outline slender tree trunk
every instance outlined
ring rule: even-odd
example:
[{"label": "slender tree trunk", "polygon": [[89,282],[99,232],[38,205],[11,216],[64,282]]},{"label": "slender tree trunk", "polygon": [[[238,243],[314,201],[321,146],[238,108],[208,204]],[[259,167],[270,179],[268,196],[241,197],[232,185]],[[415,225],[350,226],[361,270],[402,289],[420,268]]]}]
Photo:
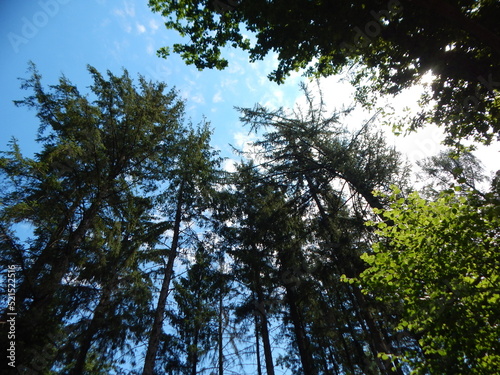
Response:
[{"label": "slender tree trunk", "polygon": [[114,279],[110,285],[104,289],[97,307],[96,308],[91,322],[85,333],[84,339],[82,340],[76,361],[75,367],[71,370],[71,375],[83,375],[85,364],[88,352],[92,344],[92,340],[104,322],[104,318],[113,287],[114,287],[116,278],[114,276]]},{"label": "slender tree trunk", "polygon": [[271,348],[269,334],[267,316],[263,316],[261,322],[261,333],[263,342],[266,367],[266,371],[267,375],[275,375]]},{"label": "slender tree trunk", "polygon": [[331,346],[329,346],[325,349],[327,350],[330,362],[334,367],[335,374],[338,375],[340,374],[339,364],[340,362],[336,353],[333,351],[332,350]]},{"label": "slender tree trunk", "polygon": [[267,375],[275,375],[271,347],[268,327],[267,312],[264,306],[265,306],[264,296],[260,282],[257,275],[256,285],[258,306],[263,308],[258,310],[259,319],[260,335],[261,333],[264,349],[264,354],[266,366],[266,371]]},{"label": "slender tree trunk", "polygon": [[184,181],[182,181],[179,187],[176,210],[174,222],[174,228],[171,247],[167,263],[164,270],[164,276],[152,327],[150,335],[142,375],[153,375],[156,361],[156,356],[159,345],[165,311],[166,301],[169,293],[170,283],[173,273],[173,267],[178,251],[178,245],[180,234],[180,228],[182,216]]},{"label": "slender tree trunk", "polygon": [[[119,282],[119,273],[128,262],[137,252],[133,251],[124,259],[122,266],[119,266],[114,269],[110,279],[103,288],[99,303],[95,310],[91,323],[85,332],[85,336],[81,343],[75,366],[71,372],[72,375],[83,375],[85,363],[93,340],[96,334],[105,322],[105,316],[109,308],[108,307],[112,292],[115,290]],[[121,244],[126,247],[128,241],[125,241]]]},{"label": "slender tree trunk", "polygon": [[[58,292],[64,275],[68,272],[75,249],[82,243],[88,230],[93,224],[102,205],[103,191],[85,212],[78,226],[68,237],[66,244],[60,248],[56,247],[57,239],[53,236],[36,261],[32,269],[38,273],[27,271],[30,275],[20,286],[16,295],[16,306],[19,306],[17,321],[16,339],[20,345],[29,345],[35,350],[39,350],[52,342],[45,336],[35,340],[40,330],[49,327],[55,329],[60,323],[54,309],[57,304]],[[21,352],[18,356],[19,363],[29,363],[32,359],[28,353]],[[53,266],[46,275],[37,280],[46,265]],[[27,305],[27,301],[33,298],[31,304]],[[56,231],[59,232],[62,223]]]},{"label": "slender tree trunk", "polygon": [[[381,331],[371,313],[368,307],[368,304],[364,295],[358,288],[354,287],[353,290],[356,301],[359,303],[360,309],[359,308],[368,327],[372,342],[376,352],[372,354],[377,358],[379,353],[390,353],[393,351],[390,345],[386,341]],[[399,366],[394,366],[394,363],[389,359],[385,360],[381,360],[378,362],[379,366],[386,374],[397,375],[403,375],[403,373]],[[396,367],[395,371],[392,367]]]},{"label": "slender tree trunk", "polygon": [[192,357],[187,361],[191,363],[191,375],[197,375],[198,354],[199,329],[197,327],[196,330],[192,347],[194,351],[192,354],[187,357]]},{"label": "slender tree trunk", "polygon": [[[349,314],[345,307],[341,303],[341,308],[344,316],[348,317],[346,321],[346,324],[349,329],[352,340],[352,345],[356,350],[352,350],[349,354],[354,357],[355,362],[358,366],[362,368],[364,374],[369,375],[376,375],[380,373],[378,372],[373,373],[371,369],[372,368],[371,363],[369,363],[365,354],[361,341],[356,334],[356,329],[349,318]],[[376,347],[373,343],[372,337],[372,333],[368,332],[365,340],[367,341],[370,348],[374,354],[375,361],[381,373],[385,375],[385,369],[381,361],[377,356],[377,351],[373,349]],[[359,319],[358,322],[363,328],[364,326],[363,320]],[[340,298],[340,294],[337,293],[338,297],[336,298]],[[359,311],[354,312],[358,313]]]},{"label": "slender tree trunk", "polygon": [[[60,238],[65,228],[69,225],[70,215],[76,211],[78,205],[76,203],[71,207],[70,212],[60,223],[52,235],[31,269],[27,273],[27,275],[16,293],[16,304],[21,307],[28,298],[33,294],[34,300],[33,305],[38,304],[37,309],[39,309],[54,296],[62,278],[67,271],[69,264],[69,257],[76,247],[82,242],[87,231],[90,227],[100,208],[102,201],[102,193],[84,214],[81,221],[76,230],[69,235],[68,241],[64,247],[59,251],[54,246]],[[43,279],[43,282],[35,282],[45,265],[50,264],[53,266],[50,274]],[[57,261],[53,260],[57,255]]]},{"label": "slender tree trunk", "polygon": [[257,315],[257,314],[254,315],[255,327],[255,337],[256,353],[257,371],[257,375],[262,375],[261,362],[260,353],[259,328],[259,319]]},{"label": "slender tree trunk", "polygon": [[222,286],[221,288],[219,298],[219,310],[218,333],[218,373],[219,375],[223,375],[223,320],[223,301]]},{"label": "slender tree trunk", "polygon": [[290,315],[294,329],[296,341],[298,348],[304,375],[317,375],[318,373],[313,360],[310,344],[305,331],[298,307],[297,295],[290,285],[285,285],[288,306],[290,311]]},{"label": "slender tree trunk", "polygon": [[[396,370],[393,370],[394,365],[390,359],[384,360],[378,358],[378,353],[391,353],[391,348],[384,338],[368,309],[369,307],[365,297],[358,288],[353,288],[353,302],[359,303],[359,311],[362,315],[362,319],[367,323],[369,336],[368,334],[369,343],[378,366],[381,372],[385,374],[390,374],[401,375],[402,371],[396,366]],[[328,231],[331,225],[330,219],[318,196],[318,190],[312,179],[308,176],[306,177],[312,195],[322,217]],[[345,274],[349,277],[356,277],[360,271],[355,269],[352,261],[341,254],[337,254],[337,261],[340,272]],[[381,202],[370,192],[358,184],[354,188],[361,189],[360,193],[372,208],[383,208]]]},{"label": "slender tree trunk", "polygon": [[[344,368],[347,367],[351,373],[355,374],[355,367],[352,360],[352,352],[345,337],[344,333],[343,324],[340,324],[336,318],[335,320],[335,327],[338,333],[340,339],[341,345],[344,355],[345,360],[342,364]],[[343,312],[342,308],[340,308],[340,311]],[[339,313],[335,310],[335,314]],[[350,319],[347,317],[343,319]],[[338,309],[338,307],[335,308]]]}]

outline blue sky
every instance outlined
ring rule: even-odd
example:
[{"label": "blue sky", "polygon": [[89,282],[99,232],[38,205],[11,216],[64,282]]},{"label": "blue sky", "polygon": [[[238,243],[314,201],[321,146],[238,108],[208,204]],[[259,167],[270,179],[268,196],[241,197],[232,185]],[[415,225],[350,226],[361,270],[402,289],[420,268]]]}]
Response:
[{"label": "blue sky", "polygon": [[[266,76],[276,65],[276,59],[272,56],[261,62],[250,64],[247,55],[239,51],[226,50],[231,65],[224,71],[199,71],[194,67],[188,66],[175,54],[165,60],[156,56],[156,49],[179,41],[179,37],[175,31],[166,30],[161,16],[150,11],[145,0],[0,0],[0,110],[2,122],[0,126],[0,150],[6,150],[9,139],[14,136],[19,139],[22,151],[27,155],[31,155],[38,149],[34,141],[38,125],[35,113],[14,106],[13,100],[22,98],[29,93],[20,89],[19,77],[27,78],[27,67],[30,60],[36,64],[46,85],[57,83],[57,79],[64,74],[85,93],[91,82],[86,66],[90,64],[102,72],[109,70],[119,75],[124,67],[135,78],[139,73],[151,80],[166,82],[170,87],[175,86],[187,101],[187,115],[196,124],[205,116],[215,130],[211,145],[221,150],[223,156],[231,156],[230,143],[240,148],[247,139],[247,130],[241,127],[235,107],[253,107],[257,102],[275,109],[280,106],[291,107],[301,102],[299,84],[303,78],[298,74],[289,78],[285,85],[280,86],[268,81]],[[434,127],[430,127],[409,138],[399,138],[389,135],[389,142],[405,153],[413,161],[436,154],[440,148],[439,143],[443,135]],[[321,81],[326,101],[332,110],[343,103],[349,103],[353,90],[349,85],[339,83],[338,77],[332,77]],[[497,145],[479,152],[480,159],[492,169],[496,167],[499,147]],[[418,97],[413,90],[391,103],[402,106],[415,104]],[[371,115],[357,113],[351,120],[355,127]]]},{"label": "blue sky", "polygon": [[[238,114],[234,107],[253,107],[257,102],[273,108],[281,106],[292,107],[300,101],[299,82],[304,79],[297,73],[280,86],[267,80],[266,76],[276,65],[276,57],[270,56],[263,61],[250,64],[247,55],[239,51],[225,50],[230,62],[229,68],[223,71],[210,70],[198,71],[194,66],[188,66],[175,54],[165,60],[156,56],[156,49],[180,40],[175,31],[165,29],[161,16],[150,11],[145,0],[29,0],[21,1],[5,0],[0,2],[0,108],[3,123],[0,128],[0,150],[5,150],[9,139],[13,136],[19,139],[23,152],[29,155],[37,149],[34,140],[38,124],[34,113],[14,106],[11,100],[23,98],[27,93],[19,88],[19,77],[27,77],[26,69],[30,60],[36,64],[46,84],[54,84],[63,73],[84,92],[90,83],[90,77],[86,69],[88,63],[102,72],[109,70],[118,75],[125,67],[134,78],[139,73],[152,80],[159,80],[176,87],[187,101],[187,114],[196,124],[205,116],[214,128],[213,145],[221,150],[223,156],[231,156],[229,143],[239,147],[248,139],[238,120]],[[433,127],[429,127],[418,134],[408,138],[394,138],[389,134],[390,142],[407,154],[412,161],[438,153],[441,133]],[[351,102],[352,87],[340,83],[336,76],[321,81],[326,100],[332,109],[342,103]],[[398,103],[400,107],[417,103],[416,93],[409,92],[396,101],[391,99],[391,104]],[[498,145],[478,154],[486,164],[498,157]],[[359,114],[350,120],[355,127],[361,125],[362,120],[371,117],[366,114]]]},{"label": "blue sky", "polygon": [[277,62],[272,57],[256,64],[250,64],[246,55],[236,51],[227,51],[231,56],[231,66],[223,71],[198,71],[195,67],[186,65],[176,54],[165,60],[156,56],[156,49],[180,40],[176,32],[165,29],[161,16],[151,12],[147,5],[147,0],[48,0],[12,1],[0,2],[0,54],[0,108],[3,123],[0,129],[0,149],[5,150],[8,140],[13,136],[19,139],[23,151],[30,155],[36,148],[34,141],[38,124],[34,113],[14,106],[12,100],[22,98],[29,93],[20,89],[19,77],[27,77],[28,60],[34,61],[42,75],[44,84],[55,84],[61,73],[65,75],[85,93],[90,83],[90,77],[86,69],[88,63],[102,72],[109,70],[119,75],[124,67],[134,77],[142,73],[147,79],[165,81],[170,87],[175,86],[187,101],[187,116],[197,123],[205,116],[214,128],[213,145],[221,149],[224,155],[230,155],[229,143],[239,146],[245,139],[246,131],[239,125],[237,112],[233,106],[251,107],[258,102],[274,107],[282,106],[292,106],[299,93],[300,76],[296,75],[285,85],[279,86],[267,80],[266,76]]}]

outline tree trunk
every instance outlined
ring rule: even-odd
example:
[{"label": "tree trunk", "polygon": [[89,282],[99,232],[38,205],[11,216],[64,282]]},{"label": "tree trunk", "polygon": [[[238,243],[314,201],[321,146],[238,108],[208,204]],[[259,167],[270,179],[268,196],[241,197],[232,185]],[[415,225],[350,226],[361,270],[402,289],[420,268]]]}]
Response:
[{"label": "tree trunk", "polygon": [[257,296],[258,306],[261,307],[258,312],[259,318],[259,326],[264,348],[264,354],[265,358],[266,370],[267,375],[275,375],[271,347],[268,327],[267,312],[265,308],[265,303],[262,288],[259,281],[258,276],[256,282]]},{"label": "tree trunk", "polygon": [[300,357],[304,375],[317,375],[318,373],[313,360],[310,344],[306,334],[300,314],[298,306],[297,296],[291,285],[285,285],[286,294],[288,306],[290,311],[290,315],[294,329],[296,342],[298,347]]},{"label": "tree trunk", "polygon": [[218,373],[219,375],[223,375],[223,320],[223,300],[222,287],[220,291],[219,302],[219,310],[218,333]]},{"label": "tree trunk", "polygon": [[[378,358],[378,353],[391,353],[391,349],[390,344],[386,342],[379,328],[368,309],[368,304],[365,297],[358,288],[352,288],[353,291],[352,300],[359,305],[358,312],[360,312],[368,327],[368,335],[369,343],[378,366],[381,372],[385,374],[391,374],[402,375],[401,370],[396,366],[395,372],[392,368],[395,366],[390,359],[384,360]],[[318,189],[310,177],[306,176],[307,181],[313,198],[323,219],[327,232],[332,225],[330,222],[330,217],[327,213],[318,196]],[[352,261],[340,253],[336,255],[339,271],[341,273],[345,273],[349,278],[357,277],[361,270],[355,268]],[[365,199],[372,208],[382,208],[380,201],[358,183],[354,186]]]},{"label": "tree trunk", "polygon": [[94,337],[104,322],[104,318],[111,294],[111,292],[115,285],[116,276],[112,281],[103,291],[98,305],[95,310],[91,323],[85,332],[85,336],[80,346],[75,366],[71,371],[71,375],[82,375],[84,372],[85,364],[88,352],[89,351]]},{"label": "tree trunk", "polygon": [[[46,264],[52,265],[49,273],[39,280],[35,281],[26,279],[21,285],[16,296],[20,308],[18,318],[18,329],[16,333],[16,338],[21,345],[31,344],[38,348],[42,348],[50,342],[47,337],[33,341],[33,337],[39,336],[41,330],[54,329],[59,325],[59,319],[54,312],[58,291],[61,285],[61,281],[69,269],[74,251],[83,241],[87,232],[92,225],[102,205],[103,191],[84,214],[77,228],[69,236],[67,243],[60,249],[54,246],[55,241],[47,245],[38,259],[34,267],[41,271]],[[32,359],[20,353],[19,360],[27,363]],[[33,294],[33,301],[28,307],[25,302],[30,299]]]},{"label": "tree trunk", "polygon": [[[99,211],[102,200],[102,193],[97,199],[89,208],[85,213],[77,229],[69,235],[68,242],[60,252],[57,252],[54,246],[60,238],[63,232],[65,227],[69,226],[70,217],[76,210],[80,202],[75,202],[64,219],[60,222],[57,228],[51,236],[47,244],[28,272],[27,270],[27,275],[16,293],[16,304],[21,307],[32,293],[34,300],[33,304],[38,303],[42,303],[44,299],[53,297],[59,285],[62,278],[67,271],[70,253],[83,241],[85,234],[90,227],[93,220]],[[41,287],[37,286],[36,280],[46,264],[50,264],[54,266],[51,272],[51,276],[47,276]],[[53,261],[56,255],[58,256],[57,261]],[[42,287],[44,292],[39,291]],[[55,250],[57,254],[53,254]]]},{"label": "tree trunk", "polygon": [[256,355],[257,375],[262,375],[261,362],[260,353],[259,328],[259,319],[256,313],[254,317],[255,319],[255,335]]},{"label": "tree trunk", "polygon": [[[71,372],[72,375],[79,375],[83,374],[88,352],[92,344],[92,341],[99,330],[106,321],[105,316],[107,312],[111,295],[119,283],[119,273],[124,268],[126,263],[137,253],[133,250],[124,260],[122,266],[119,266],[113,269],[111,278],[103,288],[99,303],[94,312],[92,320],[86,331],[79,350],[75,366]],[[121,244],[126,247],[128,242],[129,241],[125,241]]]},{"label": "tree trunk", "polygon": [[[375,321],[370,311],[366,298],[359,289],[360,288],[353,287],[354,296],[359,305],[359,310],[362,314],[365,321],[368,327],[369,332],[372,344],[376,352],[372,354],[377,358],[379,353],[387,353],[389,354],[393,351],[390,345],[385,340],[380,328]],[[389,359],[385,360],[377,359],[377,363],[382,371],[387,374],[394,375],[403,375],[402,370],[394,363]],[[392,370],[394,366],[396,370]]]},{"label": "tree trunk", "polygon": [[196,331],[194,337],[194,341],[192,346],[194,351],[191,355],[188,355],[188,362],[191,362],[191,375],[196,375],[197,373],[198,353],[198,344],[199,330],[197,326]]},{"label": "tree trunk", "polygon": [[182,216],[183,195],[184,181],[182,181],[179,187],[174,225],[174,229],[171,247],[166,266],[164,270],[164,276],[152,327],[150,335],[142,375],[153,375],[157,352],[159,345],[165,311],[166,301],[169,293],[170,283],[173,273],[174,262],[177,256],[178,250],[178,245],[180,234],[180,228]]}]

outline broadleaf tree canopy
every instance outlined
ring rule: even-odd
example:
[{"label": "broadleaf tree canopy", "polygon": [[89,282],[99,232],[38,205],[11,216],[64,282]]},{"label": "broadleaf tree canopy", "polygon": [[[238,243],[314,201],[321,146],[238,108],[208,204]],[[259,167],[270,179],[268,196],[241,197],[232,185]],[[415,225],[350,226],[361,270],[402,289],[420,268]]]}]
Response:
[{"label": "broadleaf tree canopy", "polygon": [[[362,273],[359,279],[366,293],[373,295],[380,301],[398,303],[404,301],[403,314],[399,317],[400,329],[409,331],[420,339],[421,350],[411,350],[404,354],[404,360],[409,361],[416,373],[484,374],[497,372],[500,364],[498,332],[500,291],[498,287],[499,271],[498,241],[499,235],[498,196],[494,189],[478,206],[476,194],[459,195],[455,192],[443,192],[438,199],[431,201],[421,198],[417,192],[412,193],[406,198],[401,198],[399,189],[394,188],[391,207],[382,213],[385,220],[375,224],[382,240],[375,244],[373,254],[365,254],[361,257],[371,266]],[[394,225],[386,225],[389,220]]]},{"label": "broadleaf tree canopy", "polygon": [[[275,51],[279,62],[277,69],[269,74],[270,79],[282,83],[291,72],[303,70],[310,76],[327,76],[341,72],[344,68],[358,65],[357,73],[353,79],[359,90],[395,94],[417,83],[425,73],[432,71],[435,76],[432,86],[432,93],[424,98],[428,103],[432,98],[437,104],[434,108],[422,112],[414,118],[409,128],[414,129],[430,121],[443,125],[448,135],[447,143],[452,144],[460,139],[467,138],[485,143],[498,139],[500,128],[500,101],[498,94],[500,83],[500,25],[498,21],[500,14],[500,5],[497,1],[451,0],[359,0],[355,1],[267,0],[242,1],[232,0],[149,0],[150,9],[167,17],[166,27],[177,31],[189,40],[183,44],[174,44],[173,51],[181,55],[186,62],[200,68],[224,68],[229,64],[222,54],[225,45],[247,51],[251,61],[260,60]],[[168,57],[169,47],[158,50],[160,56]],[[253,43],[246,34],[255,36]],[[369,87],[360,82],[369,82]]]}]

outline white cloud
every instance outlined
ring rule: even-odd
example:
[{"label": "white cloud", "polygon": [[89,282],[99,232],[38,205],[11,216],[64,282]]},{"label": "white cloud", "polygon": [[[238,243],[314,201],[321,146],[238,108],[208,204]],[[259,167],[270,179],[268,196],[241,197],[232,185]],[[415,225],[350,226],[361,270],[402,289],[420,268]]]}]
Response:
[{"label": "white cloud", "polygon": [[149,26],[153,34],[159,29],[159,25],[156,20],[152,19],[149,22]]},{"label": "white cloud", "polygon": [[189,103],[204,104],[205,102],[205,100],[203,94],[199,92],[192,94],[190,89],[186,89],[188,90],[183,90],[183,96],[188,102]]},{"label": "white cloud", "polygon": [[253,144],[257,139],[255,134],[251,133],[243,132],[236,132],[233,136],[235,142],[234,145],[236,148],[241,150],[246,153],[255,151],[255,148]]},{"label": "white cloud", "polygon": [[237,85],[238,84],[238,80],[237,79],[225,78],[221,81],[220,85],[222,88],[227,87],[233,87]]},{"label": "white cloud", "polygon": [[138,30],[139,34],[141,34],[146,32],[146,27],[144,25],[137,23],[136,26],[137,32]]},{"label": "white cloud", "polygon": [[236,132],[233,136],[235,142],[234,146],[239,150],[240,150],[244,153],[245,157],[252,160],[258,165],[263,162],[262,148],[259,146],[255,146],[254,143],[257,139],[256,134],[250,133]]},{"label": "white cloud", "polygon": [[111,22],[112,21],[108,18],[106,18],[100,23],[100,27],[102,27],[103,28],[108,26]]},{"label": "white cloud", "polygon": [[223,100],[222,95],[220,90],[216,92],[213,97],[212,100],[215,103],[222,102]]},{"label": "white cloud", "polygon": [[245,74],[245,70],[240,63],[236,62],[237,61],[232,61],[229,65],[227,70],[229,74],[238,74],[242,75]]},{"label": "white cloud", "polygon": [[231,173],[236,171],[236,166],[237,162],[233,159],[232,159],[229,158],[224,160],[222,167],[224,171]]},{"label": "white cloud", "polygon": [[130,44],[128,40],[124,39],[120,41],[116,40],[111,44],[113,45],[107,45],[107,49],[109,53],[114,59],[118,61],[122,61],[122,57],[124,52],[125,51],[129,48]]},{"label": "white cloud", "polygon": [[147,44],[146,50],[148,55],[154,55],[155,51],[155,49],[152,43],[151,42]]},{"label": "white cloud", "polygon": [[271,93],[272,94],[266,94],[263,99],[264,104],[263,102],[264,107],[271,109],[277,109],[284,106],[284,94],[283,90],[274,88]]},{"label": "white cloud", "polygon": [[124,7],[119,9],[120,8],[115,8],[113,11],[114,14],[117,15],[121,17],[134,17],[135,15],[135,10],[134,5],[129,2],[124,2]]},{"label": "white cloud", "polygon": [[165,64],[158,63],[153,66],[155,67],[149,66],[146,69],[146,71],[148,76],[157,81],[166,81],[172,73],[172,70],[167,66],[169,65]]},{"label": "white cloud", "polygon": [[126,15],[128,15],[130,17],[134,17],[135,15],[135,9],[134,5],[129,2],[125,2],[125,8],[124,10]]},{"label": "white cloud", "polygon": [[122,8],[114,8],[113,10],[113,14],[119,17],[123,27],[126,33],[131,33],[133,29],[132,25],[129,22],[129,18],[131,18],[135,17],[135,10],[134,6],[131,2],[125,1]]},{"label": "white cloud", "polygon": [[235,141],[235,146],[239,148],[243,148],[247,144],[252,142],[254,138],[251,134],[247,134],[242,132],[236,132],[233,137]]},{"label": "white cloud", "polygon": [[245,79],[246,86],[248,90],[252,92],[256,92],[257,88],[255,86],[255,80],[252,76],[252,78],[249,77]]},{"label": "white cloud", "polygon": [[205,102],[204,96],[200,93],[198,93],[190,97],[190,100],[195,102],[196,103],[200,104],[204,104]]}]

